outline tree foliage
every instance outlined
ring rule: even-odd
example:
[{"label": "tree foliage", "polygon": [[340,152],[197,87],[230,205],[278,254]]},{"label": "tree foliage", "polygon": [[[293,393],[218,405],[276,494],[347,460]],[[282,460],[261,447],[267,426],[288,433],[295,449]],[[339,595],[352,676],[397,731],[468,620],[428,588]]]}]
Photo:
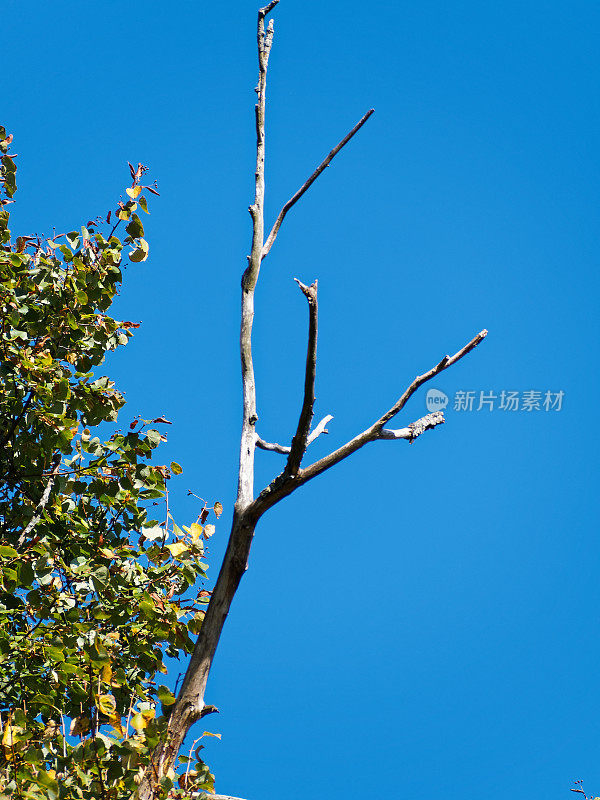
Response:
[{"label": "tree foliage", "polygon": [[[130,166],[132,182],[113,216],[51,239],[10,235],[8,207],[16,190],[16,160],[10,153],[12,137],[0,126],[1,171],[0,244],[1,363],[0,368],[0,791],[2,797],[36,798],[131,798],[153,748],[166,736],[169,709],[176,698],[159,679],[166,672],[165,656],[187,655],[200,628],[209,591],[186,591],[207,575],[203,544],[215,527],[206,523],[210,513],[220,514],[221,506],[204,507],[197,522],[180,529],[168,511],[167,481],[182,468],[174,462],[168,467],[150,463],[168,420],[135,418],[124,430],[114,428],[125,399],[108,377],[95,374],[108,352],[127,344],[137,324],[114,319],[107,313],[122,283],[124,261],[141,262],[149,256],[139,211],[148,212],[146,193],[157,194],[155,186],[141,186],[147,168]],[[213,778],[196,750],[183,760],[183,775],[170,774],[161,778],[161,795],[182,796],[192,787],[213,792]],[[121,225],[125,230],[123,241],[116,235]]]}]

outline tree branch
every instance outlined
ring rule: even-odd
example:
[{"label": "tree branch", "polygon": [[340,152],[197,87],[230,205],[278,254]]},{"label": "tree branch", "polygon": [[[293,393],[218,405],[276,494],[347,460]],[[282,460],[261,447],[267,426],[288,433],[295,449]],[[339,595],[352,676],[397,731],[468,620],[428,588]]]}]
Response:
[{"label": "tree branch", "polygon": [[326,415],[319,423],[315,428],[310,434],[308,438],[307,445],[309,445],[319,436],[323,433],[328,433],[326,426],[333,418],[333,415]]},{"label": "tree branch", "polygon": [[276,443],[269,443],[264,441],[261,437],[256,434],[256,446],[261,449],[267,451],[275,452],[281,454],[289,454],[292,449],[288,446],[283,446]]},{"label": "tree branch", "polygon": [[252,516],[258,520],[266,511],[300,486],[346,458],[368,443],[379,439],[398,438],[406,438],[412,441],[423,432],[443,422],[443,415],[438,416],[440,412],[427,415],[413,423],[408,428],[392,431],[384,428],[385,423],[398,413],[418,388],[426,382],[461,359],[477,346],[487,336],[487,330],[483,330],[452,357],[446,356],[433,368],[415,379],[395,404],[380,418],[364,431],[328,455],[307,467],[299,469],[295,477],[287,476],[285,471],[277,477],[261,492],[252,505]]},{"label": "tree branch", "polygon": [[270,232],[262,250],[262,258],[264,259],[268,254],[277,236],[279,230],[284,219],[288,212],[310,187],[338,153],[350,140],[366,122],[374,112],[374,109],[370,109],[343,139],[336,145],[302,186],[285,204],[281,210]]},{"label": "tree branch", "polygon": [[445,421],[443,411],[431,413],[417,420],[406,427],[401,429],[381,429],[378,439],[406,439],[412,442],[425,431],[433,428],[439,424],[443,424]]},{"label": "tree branch", "polygon": [[52,461],[52,465],[46,486],[36,508],[35,514],[21,533],[17,542],[17,547],[22,547],[28,536],[40,520],[44,509],[48,502],[60,465],[62,457],[60,453],[56,453],[53,457]]},{"label": "tree branch", "polygon": [[487,330],[483,330],[452,357],[446,355],[437,365],[421,376],[417,376],[400,398],[392,407],[369,428],[330,454],[302,470],[298,477],[304,483],[338,463],[369,442],[379,438],[384,425],[404,408],[406,403],[419,387],[461,359],[477,346],[487,335]]},{"label": "tree branch", "polygon": [[[289,454],[291,451],[291,447],[287,446],[283,446],[276,443],[270,443],[265,441],[256,433],[256,446],[261,449],[266,451],[275,452],[281,454]],[[326,426],[333,417],[331,414],[324,417],[310,434],[307,440],[307,446],[311,444],[315,439],[323,433],[328,433]]]},{"label": "tree branch", "polygon": [[255,438],[254,426],[257,420],[256,405],[256,392],[252,353],[252,332],[254,313],[254,293],[260,270],[264,237],[265,153],[265,113],[267,68],[274,32],[272,19],[265,32],[264,18],[277,4],[280,0],[273,0],[268,5],[259,10],[257,26],[259,77],[257,88],[258,101],[255,107],[256,136],[255,196],[253,205],[249,209],[253,224],[251,252],[248,258],[248,266],[242,278],[242,302],[240,332],[240,348],[243,394],[243,417],[240,450],[237,503],[240,508],[249,504],[253,498]]},{"label": "tree branch", "polygon": [[437,365],[427,372],[415,379],[393,407],[380,418],[375,424],[379,429],[399,412],[418,388],[426,382],[461,359],[479,345],[487,335],[488,331],[484,329],[478,334],[466,345],[452,357],[446,355]]},{"label": "tree branch", "polygon": [[286,467],[285,473],[293,477],[296,475],[307,447],[315,400],[315,391],[318,321],[317,281],[315,280],[311,286],[307,286],[295,279],[308,302],[309,312],[309,329],[305,375],[304,396],[296,433],[292,440],[291,448]]}]

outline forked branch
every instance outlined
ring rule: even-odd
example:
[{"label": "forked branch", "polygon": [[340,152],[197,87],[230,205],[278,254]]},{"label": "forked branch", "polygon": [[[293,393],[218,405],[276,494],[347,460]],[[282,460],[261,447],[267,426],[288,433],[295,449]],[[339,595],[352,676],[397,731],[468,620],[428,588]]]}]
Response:
[{"label": "forked branch", "polygon": [[404,439],[411,442],[425,431],[431,429],[444,422],[443,412],[435,412],[417,420],[405,428],[394,430],[384,428],[385,423],[401,411],[406,403],[419,387],[461,359],[477,346],[487,336],[487,330],[483,330],[452,357],[446,355],[437,365],[422,375],[416,377],[394,405],[368,428],[325,457],[304,468],[300,468],[294,477],[290,476],[285,471],[271,482],[269,486],[264,489],[253,503],[252,510],[257,519],[268,509],[293,492],[297,488],[346,458],[370,442],[382,439]]},{"label": "forked branch", "polygon": [[298,477],[304,482],[323,472],[338,463],[369,442],[382,438],[388,438],[387,434],[382,435],[383,426],[403,409],[407,402],[420,386],[457,362],[474,349],[487,335],[487,330],[483,330],[452,357],[446,355],[437,365],[422,375],[416,377],[394,405],[372,425],[360,434],[335,451],[302,470]]}]

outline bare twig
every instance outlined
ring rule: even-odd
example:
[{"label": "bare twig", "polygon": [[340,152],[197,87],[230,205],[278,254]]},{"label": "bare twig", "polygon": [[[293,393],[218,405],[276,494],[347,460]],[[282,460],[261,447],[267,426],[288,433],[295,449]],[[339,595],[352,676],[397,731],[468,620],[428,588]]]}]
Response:
[{"label": "bare twig", "polygon": [[366,122],[374,112],[374,109],[370,109],[342,140],[335,146],[302,186],[285,204],[282,208],[270,232],[262,250],[262,259],[267,256],[277,236],[278,232],[285,217],[288,212],[310,187],[338,153],[351,139]]},{"label": "bare twig", "polygon": [[333,415],[326,415],[318,424],[315,428],[310,434],[308,438],[307,444],[309,445],[317,438],[323,433],[327,434],[328,432],[326,427],[329,422],[333,419]]},{"label": "bare twig", "polygon": [[[257,433],[256,435],[256,446],[263,450],[286,455],[290,453],[292,447],[264,441]],[[328,433],[326,426],[333,417],[333,415],[327,415],[318,424],[308,437],[307,442],[307,446],[311,444],[314,440],[324,433]]]},{"label": "bare twig", "polygon": [[261,449],[267,451],[275,452],[281,454],[289,454],[292,449],[288,446],[283,446],[276,443],[269,443],[265,441],[257,434],[256,437],[256,446]]},{"label": "bare twig", "polygon": [[488,331],[484,329],[478,334],[466,345],[452,357],[446,355],[437,365],[427,372],[415,379],[393,407],[377,421],[376,426],[380,428],[400,411],[418,388],[426,382],[461,359],[479,345],[487,335]]},{"label": "bare twig", "polygon": [[413,440],[425,430],[432,428],[444,421],[443,416],[438,413],[427,415],[406,428],[391,432],[382,426],[401,410],[412,395],[421,385],[452,365],[465,356],[485,338],[487,331],[483,330],[452,357],[446,356],[433,368],[415,379],[395,404],[380,418],[364,431],[328,455],[307,467],[299,469],[295,477],[286,475],[285,471],[271,482],[260,494],[253,503],[253,515],[258,520],[262,514],[297,488],[346,458],[368,443],[379,439],[402,438]]},{"label": "bare twig", "polygon": [[381,429],[379,436],[380,439],[405,439],[411,442],[425,431],[445,422],[443,411],[439,411],[428,414],[412,423],[407,427],[400,429]]},{"label": "bare twig", "polygon": [[57,453],[53,456],[52,465],[47,483],[43,493],[39,501],[34,515],[22,532],[18,540],[17,546],[22,547],[28,536],[41,519],[43,511],[48,502],[52,488],[54,484],[61,462],[61,454]]},{"label": "bare twig", "polygon": [[307,447],[315,400],[315,391],[318,321],[317,281],[315,280],[311,286],[307,286],[295,279],[308,302],[309,310],[309,328],[306,365],[303,403],[299,418],[296,434],[293,438],[285,472],[293,477],[296,475]]},{"label": "bare twig", "polygon": [[487,336],[487,330],[483,330],[452,357],[446,356],[432,369],[415,379],[395,404],[378,420],[366,430],[330,454],[302,470],[298,477],[303,483],[323,472],[347,457],[370,441],[380,438],[380,433],[386,423],[401,411],[406,403],[419,387],[461,359],[477,346]]},{"label": "bare twig", "polygon": [[219,709],[216,706],[212,705],[205,705],[200,712],[199,718],[202,718],[207,715],[214,713],[219,713]]}]

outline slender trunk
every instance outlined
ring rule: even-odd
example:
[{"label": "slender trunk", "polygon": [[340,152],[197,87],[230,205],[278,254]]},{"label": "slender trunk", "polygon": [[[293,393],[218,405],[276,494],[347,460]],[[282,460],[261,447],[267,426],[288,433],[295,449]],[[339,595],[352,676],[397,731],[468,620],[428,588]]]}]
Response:
[{"label": "slender trunk", "polygon": [[247,568],[250,549],[257,520],[245,512],[239,513],[235,510],[230,537],[225,556],[183,684],[169,719],[169,734],[165,743],[158,746],[153,755],[152,764],[138,789],[139,800],[152,800],[155,796],[154,786],[159,778],[167,773],[174,763],[189,729],[203,715],[205,690],[211,666],[225,621],[241,579]]}]

